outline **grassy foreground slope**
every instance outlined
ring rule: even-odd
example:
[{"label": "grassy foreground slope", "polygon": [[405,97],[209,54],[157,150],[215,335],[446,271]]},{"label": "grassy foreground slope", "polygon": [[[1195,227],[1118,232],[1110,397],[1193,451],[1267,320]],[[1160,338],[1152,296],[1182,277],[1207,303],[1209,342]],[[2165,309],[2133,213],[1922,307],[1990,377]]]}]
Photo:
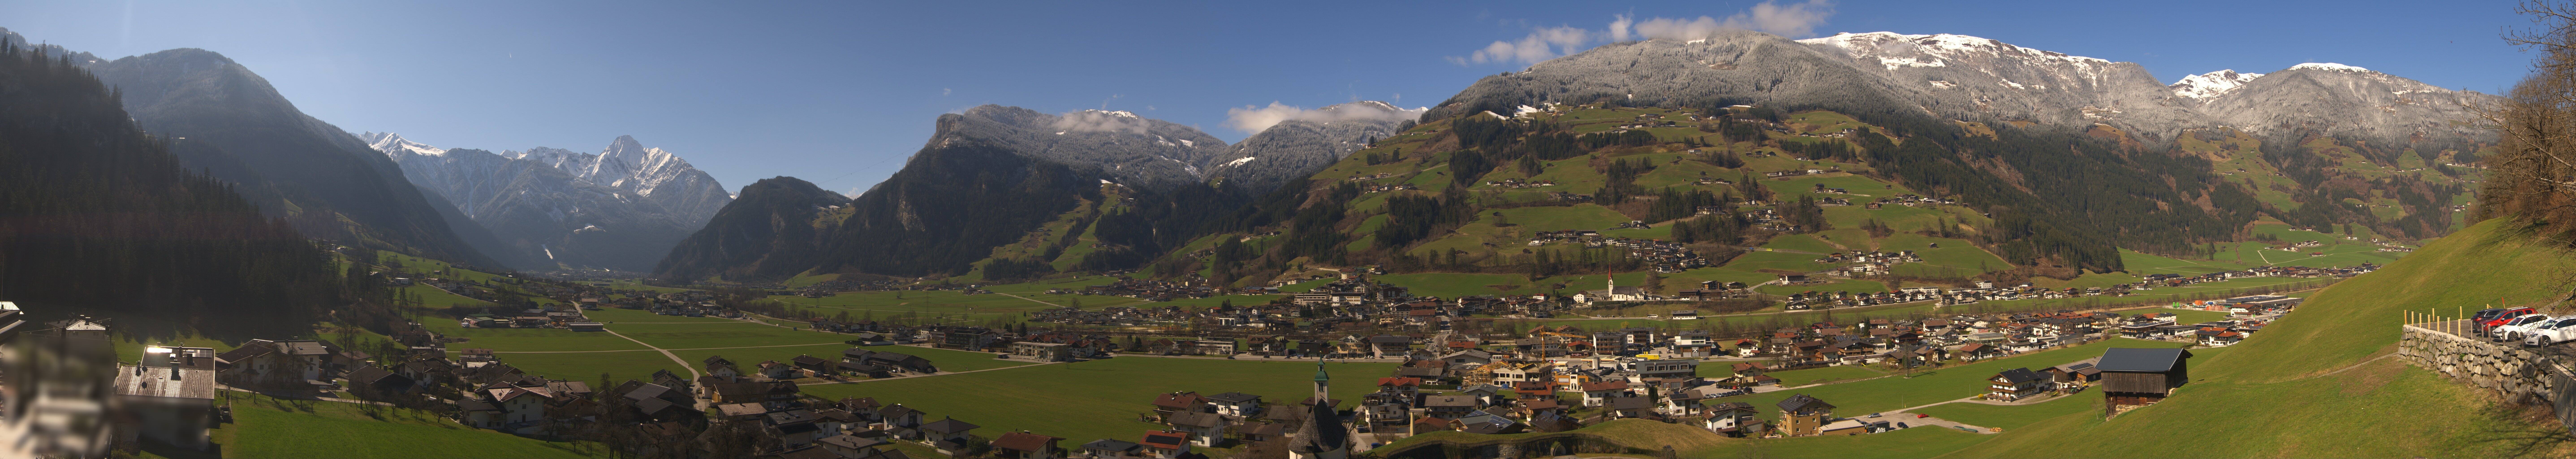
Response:
[{"label": "grassy foreground slope", "polygon": [[2447,314],[2492,303],[2532,304],[2554,299],[2575,262],[2558,251],[2529,244],[2504,221],[2488,221],[2441,239],[2381,270],[2318,291],[2300,310],[2271,325],[2258,337],[2193,365],[2194,381],[2163,403],[2106,420],[2090,410],[2041,421],[1947,455],[1951,457],[2479,457],[2567,456],[2572,450],[2567,433],[2540,408],[2540,416],[2502,403],[2494,396],[2385,356],[2394,351],[2402,311],[2435,309]]},{"label": "grassy foreground slope", "polygon": [[[225,424],[209,433],[213,441],[221,445],[220,456],[228,458],[409,458],[502,457],[522,458],[594,457],[606,452],[593,443],[551,442],[465,426],[426,411],[392,408],[369,412],[355,404],[323,401],[285,400],[233,392],[236,423]],[[177,457],[212,456],[182,451],[166,451]]]}]

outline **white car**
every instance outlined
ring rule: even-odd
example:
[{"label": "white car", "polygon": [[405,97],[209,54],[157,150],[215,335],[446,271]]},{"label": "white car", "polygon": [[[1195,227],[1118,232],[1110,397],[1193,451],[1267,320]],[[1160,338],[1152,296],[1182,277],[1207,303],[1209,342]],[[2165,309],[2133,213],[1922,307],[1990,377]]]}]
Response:
[{"label": "white car", "polygon": [[2530,314],[2510,319],[2506,324],[2498,326],[2488,331],[2489,336],[2494,337],[2500,341],[2509,341],[2518,340],[2533,326],[2554,318],[2543,314]]},{"label": "white car", "polygon": [[2541,347],[2572,340],[2576,340],[2576,317],[2568,317],[2542,322],[2537,325],[2531,326],[2522,332],[2525,337],[2522,344],[2531,347]]}]

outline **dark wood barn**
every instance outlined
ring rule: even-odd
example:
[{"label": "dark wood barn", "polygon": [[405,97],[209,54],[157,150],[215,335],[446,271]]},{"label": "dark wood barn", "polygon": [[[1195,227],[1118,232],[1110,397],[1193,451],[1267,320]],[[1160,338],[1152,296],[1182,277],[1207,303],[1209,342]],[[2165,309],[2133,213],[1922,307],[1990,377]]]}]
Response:
[{"label": "dark wood barn", "polygon": [[2117,414],[2122,406],[2142,406],[2158,402],[2189,381],[2186,361],[2191,355],[2188,351],[2176,348],[2144,349],[2134,348],[2112,348],[2107,350],[2095,366],[2101,378],[2099,386],[2106,399],[2105,409],[2111,414]]}]

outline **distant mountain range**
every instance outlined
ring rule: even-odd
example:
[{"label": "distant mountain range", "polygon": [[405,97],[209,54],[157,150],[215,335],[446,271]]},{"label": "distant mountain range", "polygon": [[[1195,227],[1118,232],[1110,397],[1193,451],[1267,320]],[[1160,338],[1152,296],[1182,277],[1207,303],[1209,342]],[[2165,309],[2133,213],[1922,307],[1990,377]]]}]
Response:
[{"label": "distant mountain range", "polygon": [[[801,233],[787,233],[793,240],[757,244],[729,239],[757,233],[770,222],[809,217],[808,204],[829,201],[801,181],[783,177],[770,187],[793,196],[737,205],[762,208],[725,211],[657,268],[657,276],[685,281],[719,275],[732,279],[778,279],[804,272],[854,272],[909,276],[966,273],[998,247],[1033,236],[1030,232],[1070,211],[1085,212],[1084,225],[1106,220],[1111,228],[1142,227],[1147,235],[1097,242],[1102,250],[1077,250],[1085,255],[1059,260],[1062,252],[1045,254],[1036,263],[1133,268],[1206,222],[1279,185],[1322,169],[1372,138],[1390,135],[1417,114],[1374,101],[1324,107],[1312,115],[1282,122],[1233,146],[1194,128],[1121,111],[1082,110],[1058,115],[990,104],[938,117],[935,133],[901,170],[848,202],[850,208],[811,217],[824,234],[809,239]],[[748,246],[774,247],[781,255],[810,250],[821,256],[753,257],[739,251]]]},{"label": "distant mountain range", "polygon": [[1980,37],[1947,34],[1845,33],[1800,41],[1751,31],[1722,31],[1696,41],[1652,40],[1609,44],[1585,52],[1532,65],[1524,71],[1484,78],[1433,110],[1428,120],[1487,110],[1510,115],[1517,106],[1612,96],[1647,104],[1723,99],[1745,103],[1911,112],[1956,120],[2080,126],[2102,123],[2138,133],[2143,140],[2169,140],[2181,130],[2225,126],[2256,133],[2304,130],[2376,141],[2445,141],[2484,138],[2468,124],[2447,122],[2466,118],[2461,103],[2497,100],[2491,94],[2443,89],[2395,76],[2340,64],[2305,64],[2269,74],[2241,74],[2228,70],[2187,77],[2173,84],[2160,83],[2140,65],[2021,47]]},{"label": "distant mountain range", "polygon": [[[1473,158],[1522,159],[1524,172],[1557,169],[1526,160],[1632,142],[1604,138],[1585,145],[1542,124],[1463,134],[1451,124],[1407,132],[1403,122],[1443,123],[1485,113],[1500,121],[1573,105],[1677,108],[1777,119],[1741,111],[1752,105],[1778,114],[1821,109],[1848,115],[1881,131],[1833,134],[1845,148],[1882,141],[1865,156],[1834,156],[1874,167],[1873,177],[2014,213],[1983,230],[2003,235],[1990,249],[2017,263],[2114,270],[2118,248],[2180,253],[2207,242],[2246,237],[2239,226],[2262,217],[2308,226],[2351,223],[2418,237],[2439,232],[2450,220],[2437,205],[2462,189],[2437,175],[2425,180],[2398,172],[2440,161],[2472,162],[2487,137],[2463,123],[2463,105],[2493,101],[2492,95],[2448,90],[2356,67],[2315,63],[2263,74],[2218,71],[2164,84],[2138,65],[2033,49],[1971,36],[1847,33],[1800,41],[1748,31],[1721,31],[1699,39],[1619,42],[1482,79],[1421,115],[1378,103],[1343,104],[1317,112],[1401,114],[1283,122],[1230,147],[1185,127],[1118,112],[1088,110],[1056,115],[989,105],[941,117],[939,131],[900,173],[852,200],[848,218],[822,211],[813,218],[839,234],[815,239],[830,254],[793,269],[771,262],[753,270],[709,256],[717,247],[685,245],[656,272],[667,279],[776,279],[800,273],[858,272],[897,275],[967,274],[1006,261],[1013,271],[1130,269],[1158,259],[1194,267],[1169,252],[1210,231],[1259,231],[1311,211],[1342,212],[1344,205],[1318,206],[1331,183],[1307,177],[1370,147],[1369,140],[1405,133],[1418,151],[1377,151],[1386,161],[1458,161],[1465,150],[1471,162],[1407,174],[1491,171],[1498,166]],[[2375,215],[2365,207],[2307,204],[2361,198],[2404,201],[2397,212]],[[795,209],[737,214],[742,218],[774,221],[806,215]],[[2295,180],[2264,184],[2239,174],[2250,166]],[[1343,203],[1356,217],[1388,211],[1375,201]],[[1813,141],[1764,140],[1777,148],[1827,148]],[[1351,251],[1379,261],[1409,248],[1362,250]],[[2345,171],[2346,159],[2373,163],[2374,171]],[[1340,220],[1343,226],[1369,227],[1379,220]],[[2136,156],[2141,151],[2182,151],[2184,155]],[[1174,198],[1202,194],[1231,198],[1191,201]],[[1300,246],[1317,260],[1339,256]],[[724,222],[713,225],[744,229],[758,222]]]},{"label": "distant mountain range", "polygon": [[597,154],[541,147],[499,153],[470,149],[443,149],[407,140],[394,133],[364,133],[360,136],[399,165],[411,182],[438,193],[464,214],[493,232],[517,258],[537,261],[538,265],[645,271],[732,199],[717,181],[669,151],[644,147],[630,136],[620,136]]}]

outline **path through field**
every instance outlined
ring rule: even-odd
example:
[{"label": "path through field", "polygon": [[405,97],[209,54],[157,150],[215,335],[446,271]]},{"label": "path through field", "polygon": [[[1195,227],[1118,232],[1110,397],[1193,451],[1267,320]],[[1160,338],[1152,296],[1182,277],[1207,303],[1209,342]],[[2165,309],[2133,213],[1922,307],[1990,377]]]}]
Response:
[{"label": "path through field", "polygon": [[1019,296],[1007,293],[998,293],[1003,295],[1039,303],[1048,305],[1061,307],[1061,305],[1055,305],[1057,304],[1042,301]]},{"label": "path through field", "polygon": [[664,355],[672,361],[679,364],[683,368],[690,372],[692,382],[701,376],[700,372],[692,365],[677,356],[669,350],[662,349],[636,339],[619,334],[614,330],[603,329],[603,331],[647,347]]},{"label": "path through field", "polygon": [[[834,342],[802,344],[782,345],[754,346],[726,347],[667,349],[669,351],[738,349],[755,348],[788,347],[814,346],[819,345],[842,344],[846,341],[838,341]],[[507,353],[514,354],[528,354],[579,353],[633,352],[639,352],[643,350],[606,350],[602,351],[496,351],[495,354]]]}]

